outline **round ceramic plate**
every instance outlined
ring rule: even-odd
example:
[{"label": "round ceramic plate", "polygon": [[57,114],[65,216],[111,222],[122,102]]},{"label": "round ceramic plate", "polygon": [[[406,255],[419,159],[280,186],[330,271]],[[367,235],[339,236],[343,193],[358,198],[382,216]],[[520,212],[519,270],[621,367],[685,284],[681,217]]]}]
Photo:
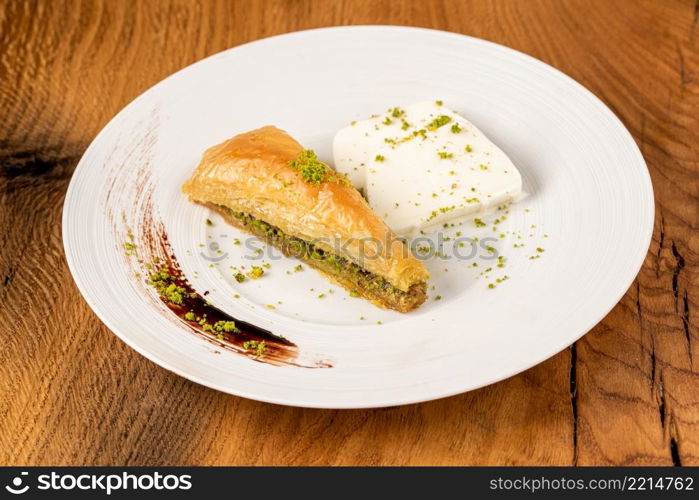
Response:
[{"label": "round ceramic plate", "polygon": [[[358,26],[298,32],[257,41],[214,55],[167,78],[133,101],[104,128],[85,153],[73,176],[64,206],[63,235],[68,264],[85,299],[107,326],[131,347],[161,366],[198,383],[239,396],[289,405],[335,408],[378,407],[430,400],[478,388],[523,371],[564,349],[591,329],[620,300],[639,270],[650,241],[654,211],[652,187],[645,163],[632,137],[612,112],[585,88],[548,65],[510,49],[488,42],[451,33],[403,27]],[[331,160],[332,137],[345,124],[392,107],[430,99],[441,100],[474,123],[508,154],[521,171],[528,198],[511,206],[495,232],[490,225],[506,211],[484,216],[487,227],[476,227],[471,219],[441,233],[446,242],[458,234],[491,242],[455,257],[441,254],[425,261],[432,276],[428,302],[408,315],[382,310],[330,283],[309,267],[297,272],[298,262],[284,257],[231,227],[210,211],[187,201],[180,190],[206,148],[236,134],[271,123],[283,129],[324,159]],[[151,260],[158,256],[175,259],[193,287],[213,305],[236,318],[280,334],[295,344],[292,363],[274,363],[232,350],[194,329],[171,311],[145,282]],[[266,265],[264,277],[239,283],[233,278],[234,270]]]}]

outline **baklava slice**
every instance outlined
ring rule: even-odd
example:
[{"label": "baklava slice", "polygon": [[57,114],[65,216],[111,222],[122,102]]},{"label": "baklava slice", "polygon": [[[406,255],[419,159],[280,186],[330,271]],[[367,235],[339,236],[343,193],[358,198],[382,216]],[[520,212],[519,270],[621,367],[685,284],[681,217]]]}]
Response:
[{"label": "baklava slice", "polygon": [[331,169],[282,130],[272,126],[266,126],[234,137],[207,150],[191,178],[183,186],[183,192],[193,201],[205,205],[222,214],[228,223],[246,231],[277,247],[286,255],[298,258],[348,290],[380,306],[405,313],[420,306],[426,299],[428,273],[424,265],[412,255],[402,239],[392,232],[345,176]]}]

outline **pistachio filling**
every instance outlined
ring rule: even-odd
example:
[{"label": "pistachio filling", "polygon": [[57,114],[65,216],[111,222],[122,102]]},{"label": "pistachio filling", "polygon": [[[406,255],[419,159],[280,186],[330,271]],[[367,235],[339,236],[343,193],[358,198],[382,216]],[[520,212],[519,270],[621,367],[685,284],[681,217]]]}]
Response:
[{"label": "pistachio filling", "polygon": [[287,255],[295,257],[313,264],[319,269],[332,275],[340,276],[351,282],[356,289],[351,295],[357,295],[357,290],[388,299],[391,303],[407,301],[421,303],[420,299],[424,294],[425,286],[424,282],[413,286],[406,292],[394,286],[385,279],[334,253],[322,249],[310,242],[286,234],[279,228],[243,212],[236,212],[224,206],[217,205],[217,207],[236,219],[242,225],[254,234],[279,248]]}]

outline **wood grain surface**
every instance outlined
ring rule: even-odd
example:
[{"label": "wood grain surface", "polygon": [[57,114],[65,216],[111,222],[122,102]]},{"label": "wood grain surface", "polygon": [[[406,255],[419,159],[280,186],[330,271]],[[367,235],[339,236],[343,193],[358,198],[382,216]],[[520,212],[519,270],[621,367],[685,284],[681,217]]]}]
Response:
[{"label": "wood grain surface", "polygon": [[[417,0],[124,1],[0,0],[0,286],[0,464],[287,464],[310,465],[337,464],[565,464],[699,465],[699,4],[693,0],[511,0],[489,1]],[[544,60],[580,81],[614,110],[632,132],[650,167],[657,202],[654,238],[639,277],[622,300],[597,327],[570,348],[525,373],[474,392],[424,404],[376,410],[336,411],[300,409],[259,403],[216,392],[169,373],[131,350],[104,327],[80,296],[67,269],[61,242],[61,208],[71,172],[94,135],[130,100],[169,74],[205,56],[258,38],[296,30],[342,24],[401,24],[443,29],[492,40]]]}]

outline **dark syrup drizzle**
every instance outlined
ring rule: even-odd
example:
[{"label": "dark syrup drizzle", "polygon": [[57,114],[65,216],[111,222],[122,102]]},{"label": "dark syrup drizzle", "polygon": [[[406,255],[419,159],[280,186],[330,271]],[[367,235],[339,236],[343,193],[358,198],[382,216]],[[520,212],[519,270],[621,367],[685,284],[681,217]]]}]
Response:
[{"label": "dark syrup drizzle", "polygon": [[[323,360],[306,360],[302,361],[298,359],[299,351],[298,346],[284,337],[245,321],[236,318],[212,305],[194,289],[182,272],[178,262],[170,247],[166,234],[162,231],[157,243],[161,251],[156,253],[167,255],[165,259],[159,258],[147,275],[165,268],[172,278],[170,282],[184,289],[187,293],[181,305],[175,304],[160,295],[161,301],[187,325],[193,332],[224,349],[243,355],[253,360],[278,366],[294,366],[308,368],[329,368],[333,365]],[[238,332],[211,332],[206,330],[196,321],[188,321],[184,316],[191,311],[199,318],[206,317],[206,322],[211,325],[221,321],[234,321]],[[249,341],[265,342],[264,354],[260,355],[253,349],[245,349],[244,344]],[[209,295],[207,290],[203,295]],[[150,244],[154,243],[151,239]]]}]

